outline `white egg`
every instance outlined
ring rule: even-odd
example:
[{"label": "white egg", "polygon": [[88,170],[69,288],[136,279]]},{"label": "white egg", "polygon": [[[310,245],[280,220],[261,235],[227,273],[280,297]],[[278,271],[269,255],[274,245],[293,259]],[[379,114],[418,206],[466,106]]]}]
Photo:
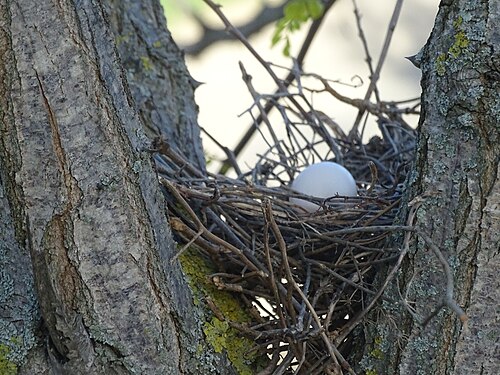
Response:
[{"label": "white egg", "polygon": [[[291,188],[296,191],[304,194],[319,198],[329,198],[337,195],[344,196],[357,196],[357,188],[354,178],[348,170],[342,166],[334,162],[326,162],[326,161],[310,165],[302,171],[292,183]],[[313,212],[319,209],[319,205],[297,198],[291,198],[290,202],[302,207],[309,212]]]}]

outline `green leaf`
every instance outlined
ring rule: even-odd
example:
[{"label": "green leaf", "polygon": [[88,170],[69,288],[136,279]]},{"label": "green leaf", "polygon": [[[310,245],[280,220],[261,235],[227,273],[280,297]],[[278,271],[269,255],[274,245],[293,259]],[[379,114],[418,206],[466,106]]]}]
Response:
[{"label": "green leaf", "polygon": [[285,43],[283,50],[283,54],[286,56],[290,56],[290,45],[289,34],[298,30],[302,27],[304,23],[311,19],[316,19],[322,16],[325,9],[321,0],[292,0],[284,7],[284,17],[276,24],[276,28],[273,34],[271,44],[273,46],[274,46],[284,39]]},{"label": "green leaf", "polygon": [[283,32],[286,26],[286,20],[282,19],[276,24],[276,28],[273,34],[272,39],[271,45],[274,46],[280,41],[283,39]]},{"label": "green leaf", "polygon": [[290,57],[290,48],[291,46],[290,41],[288,37],[286,37],[286,40],[285,45],[283,49],[283,52],[284,56],[289,57]]},{"label": "green leaf", "polygon": [[298,21],[293,20],[288,23],[288,30],[292,32],[295,31],[299,30],[302,24],[302,23]]},{"label": "green leaf", "polygon": [[284,11],[284,17],[289,20],[307,21],[308,17],[308,13],[307,2],[309,0],[293,0],[285,6]]},{"label": "green leaf", "polygon": [[273,47],[280,41],[282,37],[281,35],[281,31],[275,30],[275,31],[272,38],[271,45]]},{"label": "green leaf", "polygon": [[314,20],[320,18],[323,14],[324,10],[324,6],[322,2],[319,0],[308,0],[310,1],[306,1],[306,4],[309,16]]}]

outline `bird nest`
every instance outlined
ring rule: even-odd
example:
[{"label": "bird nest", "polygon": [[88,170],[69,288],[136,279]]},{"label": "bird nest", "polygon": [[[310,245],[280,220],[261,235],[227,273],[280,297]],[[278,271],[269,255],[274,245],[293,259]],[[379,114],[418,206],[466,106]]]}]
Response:
[{"label": "bird nest", "polygon": [[[254,341],[257,349],[268,354],[271,363],[264,373],[289,373],[326,374],[337,366],[349,367],[344,358],[351,350],[353,331],[373,304],[368,303],[381,295],[372,282],[381,266],[398,259],[399,251],[391,246],[390,238],[400,205],[404,180],[412,158],[416,132],[401,119],[401,112],[395,104],[365,108],[377,118],[380,134],[362,144],[360,136],[347,136],[323,113],[312,110],[305,111],[298,101],[296,93],[271,98],[282,117],[282,130],[272,125],[258,101],[266,96],[254,96],[257,109],[265,126],[259,130],[267,145],[267,150],[259,155],[255,165],[248,173],[241,173],[237,165],[233,165],[239,174],[233,178],[219,174],[208,174],[198,169],[166,142],[157,139],[156,149],[160,180],[168,197],[170,222],[180,246],[179,254],[192,247],[210,259],[215,271],[206,277],[217,289],[234,293],[252,314],[251,322],[235,322],[212,306],[214,314]],[[289,186],[300,171],[308,165],[323,160],[332,160],[344,165],[355,177],[358,188],[358,197],[335,196],[322,199],[305,196],[293,191]],[[319,205],[316,212],[307,212],[289,201],[291,197],[308,200]],[[257,116],[252,116],[257,127]]]}]

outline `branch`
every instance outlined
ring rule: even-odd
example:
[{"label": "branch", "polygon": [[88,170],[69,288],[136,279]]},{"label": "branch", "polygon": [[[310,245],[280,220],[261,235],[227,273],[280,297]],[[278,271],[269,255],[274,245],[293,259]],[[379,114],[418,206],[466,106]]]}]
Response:
[{"label": "branch", "polygon": [[[401,11],[403,0],[398,0],[394,8],[392,16],[390,21],[388,30],[385,38],[384,43],[377,65],[376,69],[371,77],[370,84],[363,100],[368,102],[372,94],[376,88],[376,83],[380,77],[380,73],[384,64],[392,38]],[[356,138],[358,135],[358,128],[365,111],[364,109],[360,109],[357,116],[353,126],[349,134],[350,139]]]},{"label": "branch", "polygon": [[216,4],[210,0],[204,0],[205,3],[212,9],[225,25],[227,31],[240,41],[248,50],[260,63],[264,67],[268,73],[273,79],[278,86],[280,91],[284,91],[283,86],[280,80],[276,75],[269,65],[258,53],[249,42],[238,28],[234,27],[225,15],[221,10],[221,6]]},{"label": "branch", "polygon": [[[216,29],[209,26],[200,19],[197,19],[203,30],[203,35],[197,42],[183,48],[188,55],[196,56],[203,52],[208,47],[216,42],[232,40],[238,40],[235,36],[227,32],[227,29]],[[238,28],[244,37],[248,38],[262,29],[269,24],[280,19],[283,15],[283,9],[288,1],[286,1],[275,7],[264,6],[261,10],[252,20]]]},{"label": "branch", "polygon": [[340,360],[340,365],[351,374],[354,374],[354,372],[349,364],[338,350],[332,343],[325,332],[320,319],[314,308],[307,297],[294,279],[288,260],[287,248],[286,243],[274,218],[271,202],[268,199],[265,203],[265,207],[266,221],[270,223],[271,229],[276,238],[281,255],[285,272],[286,278],[293,288],[299,295],[307,307],[317,327],[320,331],[320,335],[327,348],[331,358],[337,366]]},{"label": "branch", "polygon": [[[296,59],[296,65],[301,69],[305,58],[313,40],[325,18],[328,11],[334,4],[337,0],[329,0],[324,6],[324,10],[323,15],[312,23],[299,53]],[[238,157],[252,137],[258,127],[262,123],[264,114],[268,114],[275,105],[274,101],[268,101],[265,105],[263,114],[260,115],[257,118],[248,128],[246,132],[235,147],[234,152],[235,157]],[[295,79],[295,71],[292,69],[283,81],[284,88],[287,89]],[[230,167],[228,161],[225,161],[219,171],[220,174],[225,174]],[[274,93],[278,94],[283,91],[281,86]]]}]

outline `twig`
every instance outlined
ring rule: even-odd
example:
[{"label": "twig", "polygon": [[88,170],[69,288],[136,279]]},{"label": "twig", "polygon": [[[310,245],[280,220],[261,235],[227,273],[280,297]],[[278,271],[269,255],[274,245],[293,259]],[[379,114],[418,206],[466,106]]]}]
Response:
[{"label": "twig", "polygon": [[278,86],[281,91],[285,91],[286,90],[281,81],[276,75],[267,62],[262,58],[245,37],[241,32],[241,31],[234,27],[221,10],[219,5],[217,5],[210,0],[203,0],[217,15],[221,19],[225,26],[227,31],[234,35],[248,50],[260,63],[272,78]]},{"label": "twig", "polygon": [[[372,59],[371,55],[369,51],[368,45],[361,23],[361,16],[359,12],[359,9],[357,5],[356,0],[352,0],[356,22],[358,30],[358,34],[361,40],[365,54],[366,60],[365,60],[368,66],[371,77],[374,76],[374,72],[372,64]],[[375,85],[374,92],[377,102],[381,102],[380,101],[378,90]]]},{"label": "twig", "polygon": [[[266,210],[266,218],[269,222],[278,242],[278,246],[281,252],[284,267],[288,282],[292,285],[295,290],[307,306],[311,315],[312,315],[314,321],[318,328],[322,328],[321,322],[315,310],[308,299],[305,295],[302,290],[297,284],[294,279],[288,262],[288,257],[286,248],[286,244],[276,223],[272,211],[272,207],[269,201],[265,202]],[[323,330],[321,330],[321,336],[330,354],[331,358],[335,360],[338,358],[341,362],[342,367],[348,370],[352,375],[354,372],[348,363],[333,345]]]},{"label": "twig", "polygon": [[[302,67],[305,58],[309,50],[313,40],[317,33],[327,13],[336,1],[337,0],[328,0],[324,5],[324,11],[321,17],[313,21],[298,55],[295,61],[298,66]],[[234,154],[237,158],[248,143],[263,120],[263,114],[268,114],[276,104],[272,101],[268,101],[265,105],[263,111],[259,117],[251,124],[234,149]],[[278,85],[278,89],[275,92],[275,94],[285,91],[293,81],[295,77],[295,73],[291,70],[283,81],[283,85],[282,87]],[[220,174],[225,174],[230,166],[226,162],[219,171]]]},{"label": "twig", "polygon": [[226,163],[230,163],[231,167],[234,169],[235,173],[239,176],[243,173],[242,172],[237,162],[236,157],[233,151],[227,147],[223,145],[218,141],[208,132],[202,127],[200,127],[200,129],[203,133],[209,137],[211,141],[215,143],[226,155]]},{"label": "twig", "polygon": [[357,325],[368,312],[372,309],[400,268],[403,260],[409,251],[409,245],[410,237],[414,229],[413,225],[416,212],[422,202],[418,201],[415,201],[411,208],[407,221],[408,225],[406,227],[407,229],[403,243],[403,248],[396,263],[389,273],[384,282],[366,308],[362,311],[352,320],[348,324],[339,335],[336,340],[336,344],[340,344]]},{"label": "twig", "polygon": [[177,253],[171,258],[171,264],[175,262],[179,257],[181,255],[196,241],[197,241],[202,234],[203,234],[204,230],[199,230]]},{"label": "twig", "polygon": [[[226,248],[232,252],[239,257],[248,268],[256,272],[260,272],[260,276],[266,278],[267,274],[260,268],[255,265],[261,263],[250,254],[245,254],[244,250],[239,249],[216,236],[206,229],[189,205],[179,193],[173,184],[169,181],[165,179],[161,179],[162,184],[168,188],[170,192],[174,195],[178,202],[182,204],[183,208],[187,211],[199,230],[203,231],[206,237],[212,241]],[[253,258],[251,262],[248,258],[248,256]]]},{"label": "twig", "polygon": [[[403,0],[397,0],[393,12],[389,25],[389,26],[384,42],[377,65],[375,70],[370,78],[370,84],[365,95],[364,100],[365,102],[369,101],[372,94],[376,87],[377,82],[380,76],[381,71],[387,55],[394,31],[397,24],[400,13],[402,8]],[[352,128],[349,134],[349,139],[354,140],[358,135],[358,128],[365,111],[364,109],[360,109],[357,116]]]},{"label": "twig", "polygon": [[[258,32],[267,25],[279,19],[283,16],[283,9],[286,3],[286,1],[274,7],[264,6],[260,12],[249,22],[238,27],[243,36],[247,38]],[[236,39],[233,35],[228,35],[227,30],[215,29],[210,27],[198,17],[198,22],[201,26],[203,30],[203,35],[197,42],[183,48],[187,54],[196,56],[203,52],[206,48],[216,42],[227,40],[232,40]]]},{"label": "twig", "polygon": [[263,111],[263,108],[257,96],[258,96],[255,90],[251,81],[252,77],[247,73],[242,63],[240,61],[239,66],[242,73],[243,80],[247,86],[254,100],[255,104],[259,109],[260,112],[263,116],[263,120],[266,125],[268,130],[272,137],[277,149],[279,157],[281,162],[286,163],[286,156],[284,152],[280,147],[280,143],[276,134],[269,120]]},{"label": "twig", "polygon": [[[267,268],[268,266],[268,274],[270,275],[270,279],[269,279],[272,292],[273,292],[275,300],[278,301],[280,300],[280,294],[276,286],[276,283],[269,246],[269,222],[265,220],[264,227],[264,246]],[[276,304],[276,309],[282,328],[286,327],[285,319],[282,311],[281,304]]]}]

